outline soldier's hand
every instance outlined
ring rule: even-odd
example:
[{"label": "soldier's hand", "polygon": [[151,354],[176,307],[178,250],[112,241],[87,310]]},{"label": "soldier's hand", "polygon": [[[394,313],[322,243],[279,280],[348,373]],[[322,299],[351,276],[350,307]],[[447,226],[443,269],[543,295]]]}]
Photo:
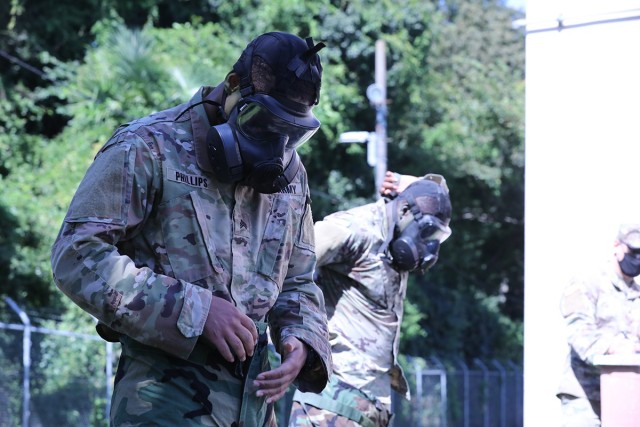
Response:
[{"label": "soldier's hand", "polygon": [[282,345],[283,351],[281,355],[282,362],[280,366],[275,369],[265,372],[260,373],[254,382],[254,385],[257,389],[256,396],[267,396],[267,403],[272,403],[283,397],[289,387],[299,374],[305,363],[308,351],[305,344],[301,341],[294,337],[289,337]]},{"label": "soldier's hand", "polygon": [[229,362],[234,362],[234,355],[242,362],[248,357],[252,356],[258,339],[258,333],[255,324],[249,317],[242,313],[231,302],[219,297],[213,296],[208,315],[205,324],[202,336],[207,341],[216,348],[222,357]]},{"label": "soldier's hand", "polygon": [[386,171],[384,179],[379,190],[381,195],[393,198],[398,195],[398,189],[400,181],[400,175],[390,171]]},{"label": "soldier's hand", "polygon": [[379,191],[382,196],[388,197],[392,199],[396,197],[401,193],[411,184],[421,178],[411,175],[401,174],[387,171],[384,178]]}]

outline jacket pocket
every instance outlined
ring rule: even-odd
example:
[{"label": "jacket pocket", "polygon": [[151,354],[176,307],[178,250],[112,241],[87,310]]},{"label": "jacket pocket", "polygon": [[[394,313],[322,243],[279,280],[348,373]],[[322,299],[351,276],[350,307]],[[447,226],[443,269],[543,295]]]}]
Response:
[{"label": "jacket pocket", "polygon": [[221,271],[222,267],[215,254],[215,246],[211,237],[207,230],[207,224],[204,220],[204,214],[207,209],[207,203],[200,198],[198,194],[194,191],[164,202],[160,205],[159,213],[162,223],[163,234],[168,258],[175,278],[193,282],[211,275],[216,271]]},{"label": "jacket pocket", "polygon": [[301,203],[299,200],[298,203],[291,203],[295,213],[299,212],[301,218],[301,222],[297,233],[296,244],[299,248],[307,250],[315,253],[315,245],[314,226],[309,198],[305,196]]},{"label": "jacket pocket", "polygon": [[292,249],[293,240],[290,238],[292,228],[297,226],[298,222],[292,220],[290,201],[290,195],[279,195],[274,197],[271,209],[260,246],[257,263],[257,272],[273,280],[280,288],[286,274],[289,260]]}]

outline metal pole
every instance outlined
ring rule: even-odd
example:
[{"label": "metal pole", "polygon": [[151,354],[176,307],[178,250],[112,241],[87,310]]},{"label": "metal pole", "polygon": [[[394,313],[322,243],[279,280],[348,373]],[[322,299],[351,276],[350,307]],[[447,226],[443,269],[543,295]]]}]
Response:
[{"label": "metal pole", "polygon": [[8,304],[18,315],[25,327],[23,333],[23,396],[22,423],[23,427],[28,427],[29,423],[30,409],[29,411],[30,401],[30,389],[29,385],[30,379],[30,369],[31,361],[30,357],[31,341],[31,327],[30,320],[25,312],[9,297],[5,297],[5,300]]},{"label": "metal pole", "polygon": [[105,408],[107,421],[110,417],[111,403],[111,399],[113,391],[112,374],[113,376],[113,343],[109,342],[106,342],[106,406]]},{"label": "metal pole", "polygon": [[414,419],[415,425],[419,427],[421,422],[421,418],[420,415],[422,411],[423,382],[423,372],[417,357],[414,361],[415,372],[416,388],[416,403],[414,407]]},{"label": "metal pole", "polygon": [[463,380],[463,427],[469,427],[470,419],[470,409],[469,411],[470,399],[469,371],[465,362],[460,358],[458,358],[458,362],[462,370]]},{"label": "metal pole", "polygon": [[447,419],[447,409],[448,405],[447,396],[447,375],[445,365],[435,356],[431,357],[432,362],[437,365],[439,369],[440,383],[440,411],[441,427],[447,427],[448,420]]},{"label": "metal pole", "polygon": [[509,366],[513,369],[514,385],[515,389],[515,396],[512,398],[515,400],[514,405],[516,412],[516,420],[523,420],[522,406],[523,398],[522,376],[522,372],[520,368],[513,361],[509,360],[508,362]]},{"label": "metal pole", "polygon": [[375,105],[376,109],[376,155],[377,159],[375,173],[376,195],[382,184],[387,168],[387,124],[386,120],[387,116],[386,79],[386,46],[384,40],[377,40],[375,47],[375,83],[382,92],[381,101]]},{"label": "metal pole", "polygon": [[484,427],[489,427],[489,407],[488,403],[489,395],[489,371],[487,367],[481,360],[476,358],[474,361],[476,365],[480,367],[483,373],[484,380],[484,384],[483,388],[484,390],[482,402],[483,408]]},{"label": "metal pole", "polygon": [[506,399],[507,401],[506,392],[506,371],[502,366],[497,360],[493,360],[492,363],[498,370],[500,374],[501,381],[500,388],[500,415],[501,419],[500,424],[501,427],[506,427],[506,405],[507,407]]}]

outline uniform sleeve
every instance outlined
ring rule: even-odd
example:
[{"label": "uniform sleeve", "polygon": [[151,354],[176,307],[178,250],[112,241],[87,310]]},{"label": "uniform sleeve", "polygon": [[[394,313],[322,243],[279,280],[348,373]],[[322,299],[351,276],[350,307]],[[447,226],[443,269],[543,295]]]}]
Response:
[{"label": "uniform sleeve", "polygon": [[54,279],[59,289],[79,306],[112,329],[147,345],[155,347],[182,358],[188,357],[203,329],[211,299],[211,293],[195,285],[156,273],[149,267],[135,264],[132,259],[118,251],[117,245],[136,235],[148,220],[162,184],[160,164],[145,143],[135,135],[125,132],[109,142],[97,156],[87,172],[73,198],[58,236],[52,248],[51,260]]},{"label": "uniform sleeve", "polygon": [[334,221],[323,220],[319,221],[315,224],[317,267],[321,267],[330,264],[343,262],[350,257],[349,253],[351,233],[349,229],[338,222]]},{"label": "uniform sleeve", "polygon": [[312,367],[308,369],[303,369],[296,380],[296,386],[302,391],[319,392],[323,390],[332,371],[331,351],[328,336],[328,326],[323,293],[313,280],[313,272],[316,260],[314,249],[315,239],[310,204],[306,203],[299,230],[294,231],[298,236],[292,250],[288,271],[284,281],[282,291],[269,315],[272,339],[280,353],[280,344],[292,335],[312,348],[319,356]]},{"label": "uniform sleeve", "polygon": [[561,297],[560,310],[565,320],[568,343],[582,360],[592,364],[594,355],[606,354],[616,338],[614,334],[598,327],[596,316],[596,309],[598,294],[596,285],[585,280],[574,279],[565,289]]}]

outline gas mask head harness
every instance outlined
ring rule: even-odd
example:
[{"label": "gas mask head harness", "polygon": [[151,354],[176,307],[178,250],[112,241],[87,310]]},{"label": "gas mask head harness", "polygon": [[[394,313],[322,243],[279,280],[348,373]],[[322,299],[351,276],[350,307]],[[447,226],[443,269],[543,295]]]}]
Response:
[{"label": "gas mask head harness", "polygon": [[[312,113],[312,106],[318,103],[322,69],[317,52],[324,47],[323,43],[314,44],[311,38],[304,40],[287,33],[273,32],[261,35],[247,46],[233,68],[239,79],[240,100],[230,113],[226,123],[210,127],[207,137],[208,152],[215,175],[220,181],[229,183],[236,182],[251,186],[261,193],[277,193],[292,182],[300,167],[300,159],[295,149],[308,140],[320,128],[320,122]],[[266,92],[256,92],[251,77],[253,58],[258,56],[271,69],[275,82],[273,87]],[[300,80],[314,90],[314,98],[310,105],[293,101],[290,95],[291,86]]]},{"label": "gas mask head harness", "polygon": [[434,174],[430,174],[411,184],[394,200],[397,206],[394,210],[396,215],[400,215],[398,211],[403,209],[404,213],[401,218],[396,217],[392,240],[389,246],[393,264],[401,271],[427,270],[435,264],[438,258],[440,244],[450,236],[452,230],[448,227],[451,215],[451,206],[446,182],[442,176]]}]

